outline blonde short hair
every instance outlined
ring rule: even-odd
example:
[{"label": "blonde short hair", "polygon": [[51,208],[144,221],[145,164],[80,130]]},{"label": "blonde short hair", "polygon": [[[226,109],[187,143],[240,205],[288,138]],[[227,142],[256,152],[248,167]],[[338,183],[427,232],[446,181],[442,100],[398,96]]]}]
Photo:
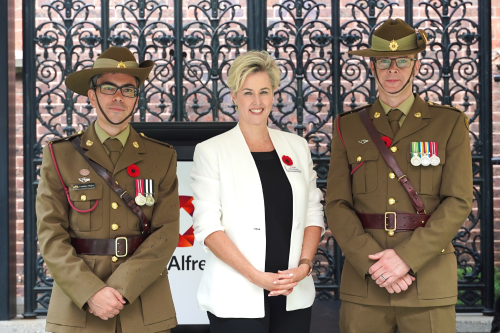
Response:
[{"label": "blonde short hair", "polygon": [[268,74],[272,86],[273,92],[279,85],[281,77],[281,73],[275,61],[267,51],[249,51],[246,53],[242,54],[235,59],[228,73],[227,84],[230,90],[236,93],[240,90],[247,76],[252,73],[265,72]]}]

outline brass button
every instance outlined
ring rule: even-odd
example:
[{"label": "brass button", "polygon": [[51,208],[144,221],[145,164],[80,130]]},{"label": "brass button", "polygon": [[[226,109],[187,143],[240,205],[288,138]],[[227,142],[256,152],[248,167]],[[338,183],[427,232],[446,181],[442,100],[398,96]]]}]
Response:
[{"label": "brass button", "polygon": [[86,195],[81,195],[81,201],[86,201],[87,198]]},{"label": "brass button", "polygon": [[116,202],[113,202],[111,205],[112,209],[116,209],[114,210],[118,209],[119,206],[118,205]]},{"label": "brass button", "polygon": [[119,229],[119,225],[117,224],[112,224],[111,227],[113,231],[115,231]]},{"label": "brass button", "polygon": [[392,231],[388,231],[388,236],[393,237],[395,235],[394,231],[390,230]]},{"label": "brass button", "polygon": [[444,249],[440,252],[443,253],[445,252],[445,249]]},{"label": "brass button", "polygon": [[381,114],[379,112],[375,112],[374,117],[375,118],[379,118]]},{"label": "brass button", "polygon": [[86,145],[88,146],[92,146],[93,144],[94,143],[90,140],[87,140]]},{"label": "brass button", "polygon": [[397,152],[398,148],[395,146],[391,147],[390,149],[393,153]]},{"label": "brass button", "polygon": [[414,115],[414,117],[419,118],[421,117],[421,113],[420,112],[416,112]]},{"label": "brass button", "polygon": [[136,148],[139,148],[139,144],[137,142],[133,142],[133,146]]},{"label": "brass button", "polygon": [[396,201],[394,198],[390,198],[388,201],[389,205],[393,205],[397,202]]},{"label": "brass button", "polygon": [[115,256],[112,257],[112,262],[115,263],[118,261],[118,258]]},{"label": "brass button", "polygon": [[428,102],[428,104],[432,106],[434,104],[432,102]]},{"label": "brass button", "polygon": [[360,156],[357,157],[357,162],[360,162],[362,159],[362,157]]},{"label": "brass button", "polygon": [[390,179],[394,179],[396,177],[394,173],[392,171],[390,174],[389,172],[389,177]]},{"label": "brass button", "polygon": [[140,135],[144,137],[145,136],[144,133],[140,133]]},{"label": "brass button", "polygon": [[77,134],[79,135],[83,133],[83,131],[79,131]]}]

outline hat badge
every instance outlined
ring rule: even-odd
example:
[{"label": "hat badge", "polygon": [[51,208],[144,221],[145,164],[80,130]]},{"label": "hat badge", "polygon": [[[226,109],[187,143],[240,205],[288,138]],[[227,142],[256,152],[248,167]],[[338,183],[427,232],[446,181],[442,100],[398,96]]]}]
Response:
[{"label": "hat badge", "polygon": [[124,62],[122,61],[120,61],[117,66],[117,68],[127,68]]},{"label": "hat badge", "polygon": [[399,45],[398,44],[394,39],[390,42],[389,47],[389,48],[391,51],[395,51],[397,50]]}]

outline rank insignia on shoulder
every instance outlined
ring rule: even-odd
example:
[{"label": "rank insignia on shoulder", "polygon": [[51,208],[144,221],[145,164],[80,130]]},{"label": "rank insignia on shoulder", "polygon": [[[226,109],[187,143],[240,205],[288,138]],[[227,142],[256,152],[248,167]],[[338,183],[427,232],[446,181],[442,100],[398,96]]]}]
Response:
[{"label": "rank insignia on shoulder", "polygon": [[469,130],[469,121],[468,117],[465,117],[464,122],[467,130]]}]

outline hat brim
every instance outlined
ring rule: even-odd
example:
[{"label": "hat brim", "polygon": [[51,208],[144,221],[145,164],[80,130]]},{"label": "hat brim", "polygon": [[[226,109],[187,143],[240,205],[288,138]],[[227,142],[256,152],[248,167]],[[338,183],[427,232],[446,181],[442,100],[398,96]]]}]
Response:
[{"label": "hat brim", "polygon": [[139,81],[139,88],[149,76],[149,75],[154,66],[154,61],[148,60],[141,63],[138,68],[92,68],[79,71],[68,75],[65,81],[67,87],[74,92],[84,96],[87,96],[91,80],[95,75],[109,73],[119,73],[128,74],[137,77]]},{"label": "hat brim", "polygon": [[425,41],[421,40],[422,41],[418,41],[418,48],[412,50],[396,51],[374,51],[370,49],[364,49],[360,50],[348,51],[347,53],[352,55],[356,55],[368,57],[391,57],[403,55],[407,55],[414,54],[422,52],[426,49],[426,45]]}]

